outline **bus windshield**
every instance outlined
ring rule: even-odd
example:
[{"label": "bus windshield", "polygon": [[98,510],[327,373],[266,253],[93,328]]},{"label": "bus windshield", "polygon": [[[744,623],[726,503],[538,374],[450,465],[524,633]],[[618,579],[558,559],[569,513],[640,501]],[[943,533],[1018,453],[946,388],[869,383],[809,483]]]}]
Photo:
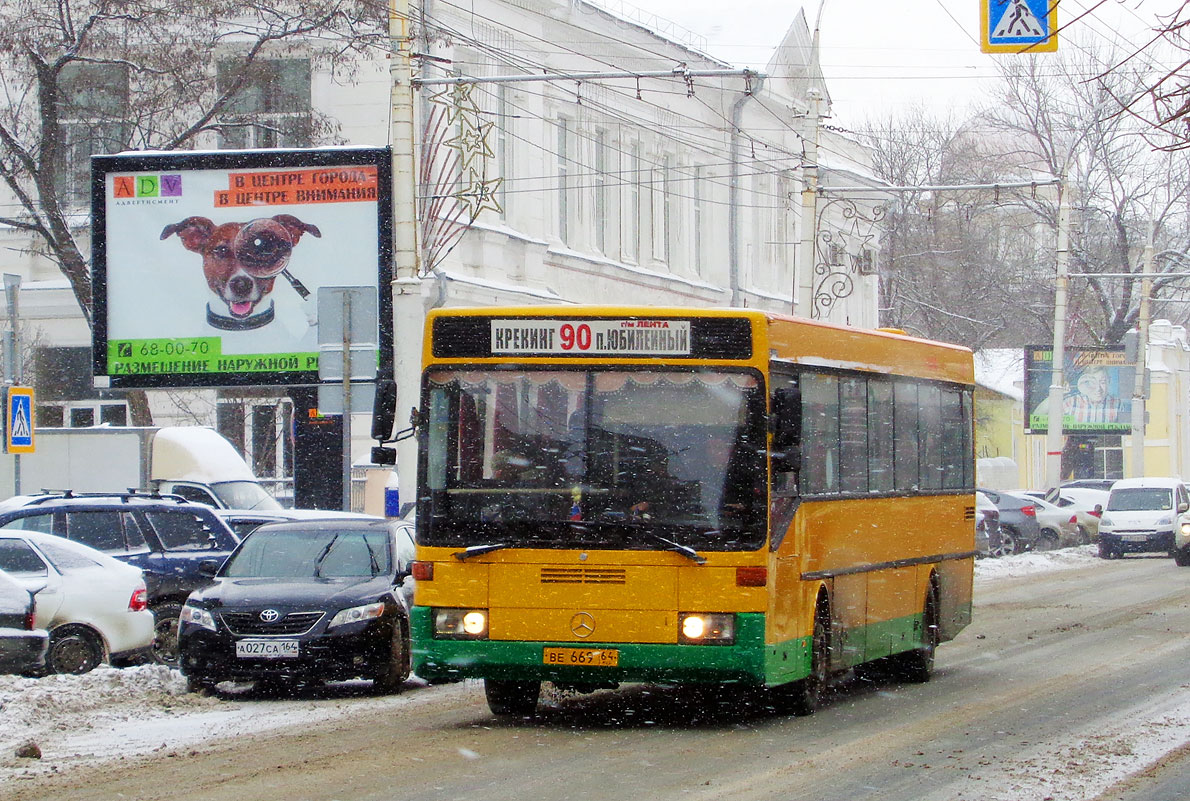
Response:
[{"label": "bus windshield", "polygon": [[433,371],[428,376],[428,410],[421,539],[424,544],[503,544],[536,547],[663,548],[656,534],[692,548],[715,550],[755,549],[764,543],[766,508],[762,381],[756,373],[706,370],[503,370]]}]

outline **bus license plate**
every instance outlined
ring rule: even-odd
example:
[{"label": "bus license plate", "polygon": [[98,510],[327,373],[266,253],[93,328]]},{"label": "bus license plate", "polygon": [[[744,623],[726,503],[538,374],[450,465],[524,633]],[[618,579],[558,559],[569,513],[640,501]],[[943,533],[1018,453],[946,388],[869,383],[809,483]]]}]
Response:
[{"label": "bus license plate", "polygon": [[543,655],[543,664],[550,665],[612,667],[618,666],[618,649],[546,648]]},{"label": "bus license plate", "polygon": [[299,642],[294,640],[241,640],[236,642],[236,656],[240,658],[295,658],[299,656]]}]

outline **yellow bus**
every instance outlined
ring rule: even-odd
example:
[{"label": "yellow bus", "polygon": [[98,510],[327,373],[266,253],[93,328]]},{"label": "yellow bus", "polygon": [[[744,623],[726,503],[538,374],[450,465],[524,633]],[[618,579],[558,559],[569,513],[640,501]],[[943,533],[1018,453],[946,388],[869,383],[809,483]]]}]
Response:
[{"label": "yellow bus", "polygon": [[970,350],[886,331],[859,330],[753,310],[591,306],[436,310],[427,317],[419,433],[416,588],[412,622],[415,673],[429,680],[482,677],[489,706],[497,716],[533,713],[543,680],[582,690],[635,682],[745,685],[764,689],[783,707],[802,714],[813,712],[831,675],[871,660],[886,659],[908,680],[929,680],[937,644],[952,638],[970,621],[974,557],[973,360]]}]

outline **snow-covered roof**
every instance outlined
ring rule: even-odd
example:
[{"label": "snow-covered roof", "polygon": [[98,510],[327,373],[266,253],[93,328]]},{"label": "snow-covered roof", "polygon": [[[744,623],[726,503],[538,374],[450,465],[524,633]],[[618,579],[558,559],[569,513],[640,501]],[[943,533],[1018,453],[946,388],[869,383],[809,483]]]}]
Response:
[{"label": "snow-covered roof", "polygon": [[977,385],[1022,402],[1024,398],[1024,350],[1017,348],[991,348],[978,351],[974,354],[975,380]]}]

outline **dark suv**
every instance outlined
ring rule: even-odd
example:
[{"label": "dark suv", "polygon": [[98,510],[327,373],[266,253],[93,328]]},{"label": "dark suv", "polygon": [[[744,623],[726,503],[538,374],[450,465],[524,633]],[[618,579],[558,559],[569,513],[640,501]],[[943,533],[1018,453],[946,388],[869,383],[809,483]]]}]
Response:
[{"label": "dark suv", "polygon": [[189,592],[211,583],[210,577],[199,572],[200,562],[225,558],[239,542],[228,526],[209,507],[174,496],[143,493],[74,493],[67,491],[15,497],[0,504],[0,528],[31,530],[62,536],[87,545],[142,569],[146,583],[149,605],[157,619],[154,654],[163,664],[177,664],[176,641],[178,618]]}]

